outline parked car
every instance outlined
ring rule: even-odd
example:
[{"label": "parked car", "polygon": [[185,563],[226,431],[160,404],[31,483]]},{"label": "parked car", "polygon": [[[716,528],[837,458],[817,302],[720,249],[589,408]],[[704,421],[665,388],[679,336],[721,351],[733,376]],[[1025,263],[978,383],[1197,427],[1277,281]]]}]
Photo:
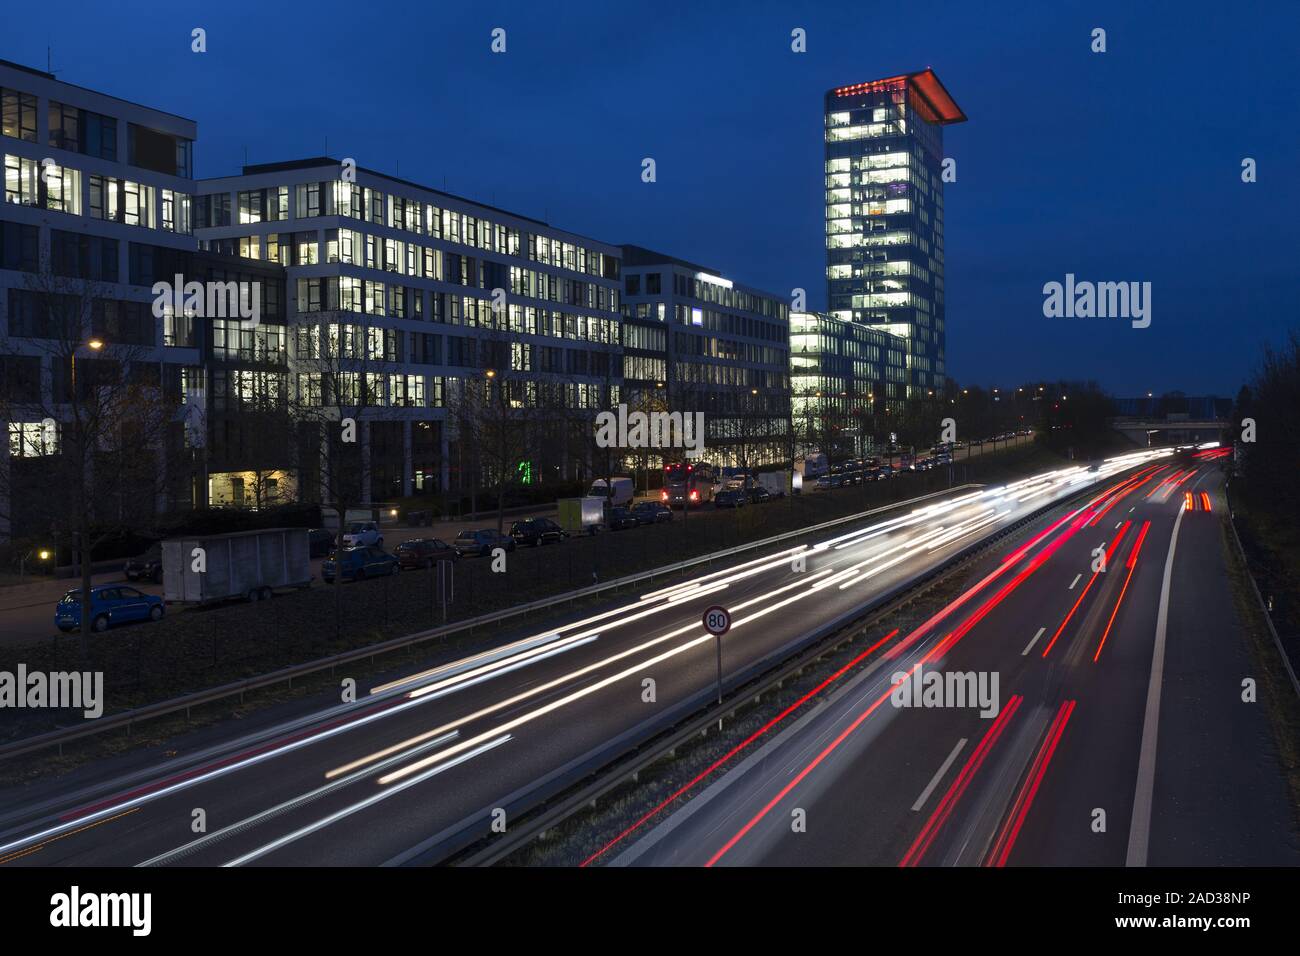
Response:
[{"label": "parked car", "polygon": [[509,552],[513,552],[516,548],[515,542],[510,536],[498,532],[494,529],[463,530],[453,542],[454,549],[462,556],[488,556],[495,548],[500,547]]},{"label": "parked car", "polygon": [[145,580],[150,581],[156,584],[163,581],[163,569],[161,544],[156,544],[143,554],[130,559],[125,564],[123,570],[124,574],[128,581]]},{"label": "parked car", "polygon": [[313,528],[308,531],[309,555],[312,558],[327,556],[336,544],[336,536],[332,530],[325,528]]},{"label": "parked car", "polygon": [[437,562],[444,560],[458,561],[461,555],[452,547],[439,539],[430,538],[426,539],[411,539],[400,544],[393,550],[402,569],[426,568],[431,567]]},{"label": "parked car", "polygon": [[749,503],[754,504],[766,503],[772,499],[771,493],[765,488],[760,485],[749,488],[751,489],[747,492]]},{"label": "parked car", "polygon": [[347,547],[370,546],[380,547],[383,543],[383,535],[376,522],[372,521],[365,522],[353,522],[344,536],[344,543]]},{"label": "parked car", "polygon": [[640,524],[654,524],[673,521],[673,511],[661,502],[649,501],[644,501],[633,506],[630,511]]},{"label": "parked car", "polygon": [[535,547],[551,543],[559,543],[568,537],[568,533],[556,522],[548,518],[538,517],[513,522],[509,532],[510,537],[519,545],[527,545]]},{"label": "parked car", "polygon": [[716,508],[737,508],[746,506],[748,498],[745,492],[737,490],[724,490],[715,495],[714,502]]},{"label": "parked car", "polygon": [[[158,621],[164,616],[165,608],[162,598],[144,593],[132,587],[119,584],[95,586],[91,587],[91,628],[99,633],[116,624],[143,620]],[[75,588],[67,591],[56,607],[54,618],[56,626],[63,632],[79,630],[81,626],[81,588]]]},{"label": "parked car", "polygon": [[375,546],[359,546],[345,549],[340,556],[337,551],[329,556],[322,564],[321,571],[323,580],[328,583],[333,583],[337,572],[344,580],[360,580],[387,575],[396,574],[401,570],[401,565],[397,557]]},{"label": "parked car", "polygon": [[619,506],[609,509],[605,522],[608,529],[612,531],[621,530],[638,527],[641,523],[629,508]]},{"label": "parked car", "polygon": [[897,477],[898,471],[892,466],[888,464],[883,464],[880,469],[879,474],[881,480]]}]

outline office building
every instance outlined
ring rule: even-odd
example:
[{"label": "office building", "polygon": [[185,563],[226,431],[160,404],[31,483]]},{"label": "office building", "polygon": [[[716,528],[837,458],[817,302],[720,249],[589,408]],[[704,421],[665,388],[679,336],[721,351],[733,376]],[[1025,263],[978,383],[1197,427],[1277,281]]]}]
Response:
[{"label": "office building", "polygon": [[919,398],[943,386],[945,375],[943,128],[967,119],[931,69],[839,87],[824,94],[825,186],[828,309],[833,316],[892,333],[906,342],[906,382],[885,384],[887,399]]},{"label": "office building", "polygon": [[[456,403],[484,388],[514,409],[553,413],[556,438],[519,448],[524,481],[583,477],[590,453],[588,418],[617,399],[621,376],[618,248],[542,222],[334,159],[315,159],[245,167],[239,176],[201,180],[195,202],[195,231],[202,247],[210,252],[280,265],[286,272],[287,369],[284,387],[297,407],[338,419],[351,407],[358,421],[368,501],[488,485],[497,480],[469,433],[454,420]],[[298,468],[303,497],[327,498],[318,455],[303,453]],[[338,374],[351,396],[331,395],[321,381],[331,356],[345,366]]]},{"label": "office building", "polygon": [[631,407],[662,407],[665,411],[704,412],[707,459],[717,465],[755,467],[790,459],[789,309],[779,296],[739,284],[710,268],[633,245],[622,246],[624,327],[623,336],[625,399]]}]

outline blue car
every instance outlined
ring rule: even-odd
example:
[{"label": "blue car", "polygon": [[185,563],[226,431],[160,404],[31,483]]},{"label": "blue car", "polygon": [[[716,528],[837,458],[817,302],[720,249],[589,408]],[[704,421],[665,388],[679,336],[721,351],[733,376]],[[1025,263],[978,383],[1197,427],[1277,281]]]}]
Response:
[{"label": "blue car", "polygon": [[[91,628],[97,632],[105,631],[109,626],[127,622],[144,620],[157,621],[164,617],[165,609],[163,598],[143,593],[132,587],[120,584],[110,584],[91,587]],[[54,617],[56,626],[62,631],[68,632],[79,630],[81,626],[81,588],[68,590],[57,606]]]},{"label": "blue car", "polygon": [[376,546],[359,546],[344,550],[340,562],[337,552],[322,562],[321,573],[324,581],[330,583],[334,582],[336,567],[343,580],[361,580],[367,578],[400,573],[400,562],[397,557]]}]

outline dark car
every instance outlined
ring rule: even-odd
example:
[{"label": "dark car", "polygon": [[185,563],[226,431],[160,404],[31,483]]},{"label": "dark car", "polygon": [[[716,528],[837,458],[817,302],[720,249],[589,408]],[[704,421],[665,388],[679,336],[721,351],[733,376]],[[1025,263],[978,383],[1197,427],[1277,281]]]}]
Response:
[{"label": "dark car", "polygon": [[619,506],[611,508],[607,513],[606,525],[609,530],[620,530],[638,527],[641,523],[631,510],[625,507]]},{"label": "dark car", "polygon": [[155,583],[161,583],[163,576],[163,572],[160,545],[155,545],[142,555],[129,559],[125,564],[123,570],[125,577],[130,581],[145,580]]},{"label": "dark car", "polygon": [[338,552],[333,553],[322,563],[321,572],[323,580],[328,583],[333,583],[337,570],[343,580],[360,580],[399,573],[401,566],[397,558],[377,546],[358,546],[345,549],[340,556]]},{"label": "dark car", "polygon": [[308,530],[309,554],[311,558],[326,556],[333,550],[336,544],[335,535],[330,529],[320,528],[314,528]]},{"label": "dark car", "polygon": [[463,530],[453,542],[454,549],[462,556],[488,556],[497,546],[508,552],[513,552],[516,548],[515,541],[509,536],[498,532],[494,529]]},{"label": "dark car", "polygon": [[547,518],[532,518],[513,522],[509,531],[510,536],[517,544],[522,545],[536,546],[563,541],[569,535],[557,523]]},{"label": "dark car", "polygon": [[640,524],[654,524],[673,521],[673,511],[662,503],[653,501],[644,501],[633,506],[630,511]]},{"label": "dark car", "polygon": [[756,485],[748,490],[749,503],[756,504],[766,503],[772,499],[772,495],[766,488]]},{"label": "dark car", "polygon": [[748,497],[746,492],[739,490],[725,490],[714,495],[714,504],[716,508],[735,508],[744,507],[748,501]]},{"label": "dark car", "polygon": [[430,538],[426,539],[414,539],[403,542],[394,549],[394,553],[403,569],[426,568],[432,567],[436,562],[444,560],[458,561],[461,555],[452,547],[439,539]]}]

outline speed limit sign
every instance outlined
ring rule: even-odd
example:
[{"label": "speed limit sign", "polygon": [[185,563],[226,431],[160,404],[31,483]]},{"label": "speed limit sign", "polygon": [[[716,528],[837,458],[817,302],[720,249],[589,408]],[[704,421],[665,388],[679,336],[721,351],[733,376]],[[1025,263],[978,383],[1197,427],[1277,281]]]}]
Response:
[{"label": "speed limit sign", "polygon": [[708,632],[716,636],[720,636],[726,633],[731,625],[731,614],[725,607],[714,605],[705,610],[703,617],[703,625]]}]

